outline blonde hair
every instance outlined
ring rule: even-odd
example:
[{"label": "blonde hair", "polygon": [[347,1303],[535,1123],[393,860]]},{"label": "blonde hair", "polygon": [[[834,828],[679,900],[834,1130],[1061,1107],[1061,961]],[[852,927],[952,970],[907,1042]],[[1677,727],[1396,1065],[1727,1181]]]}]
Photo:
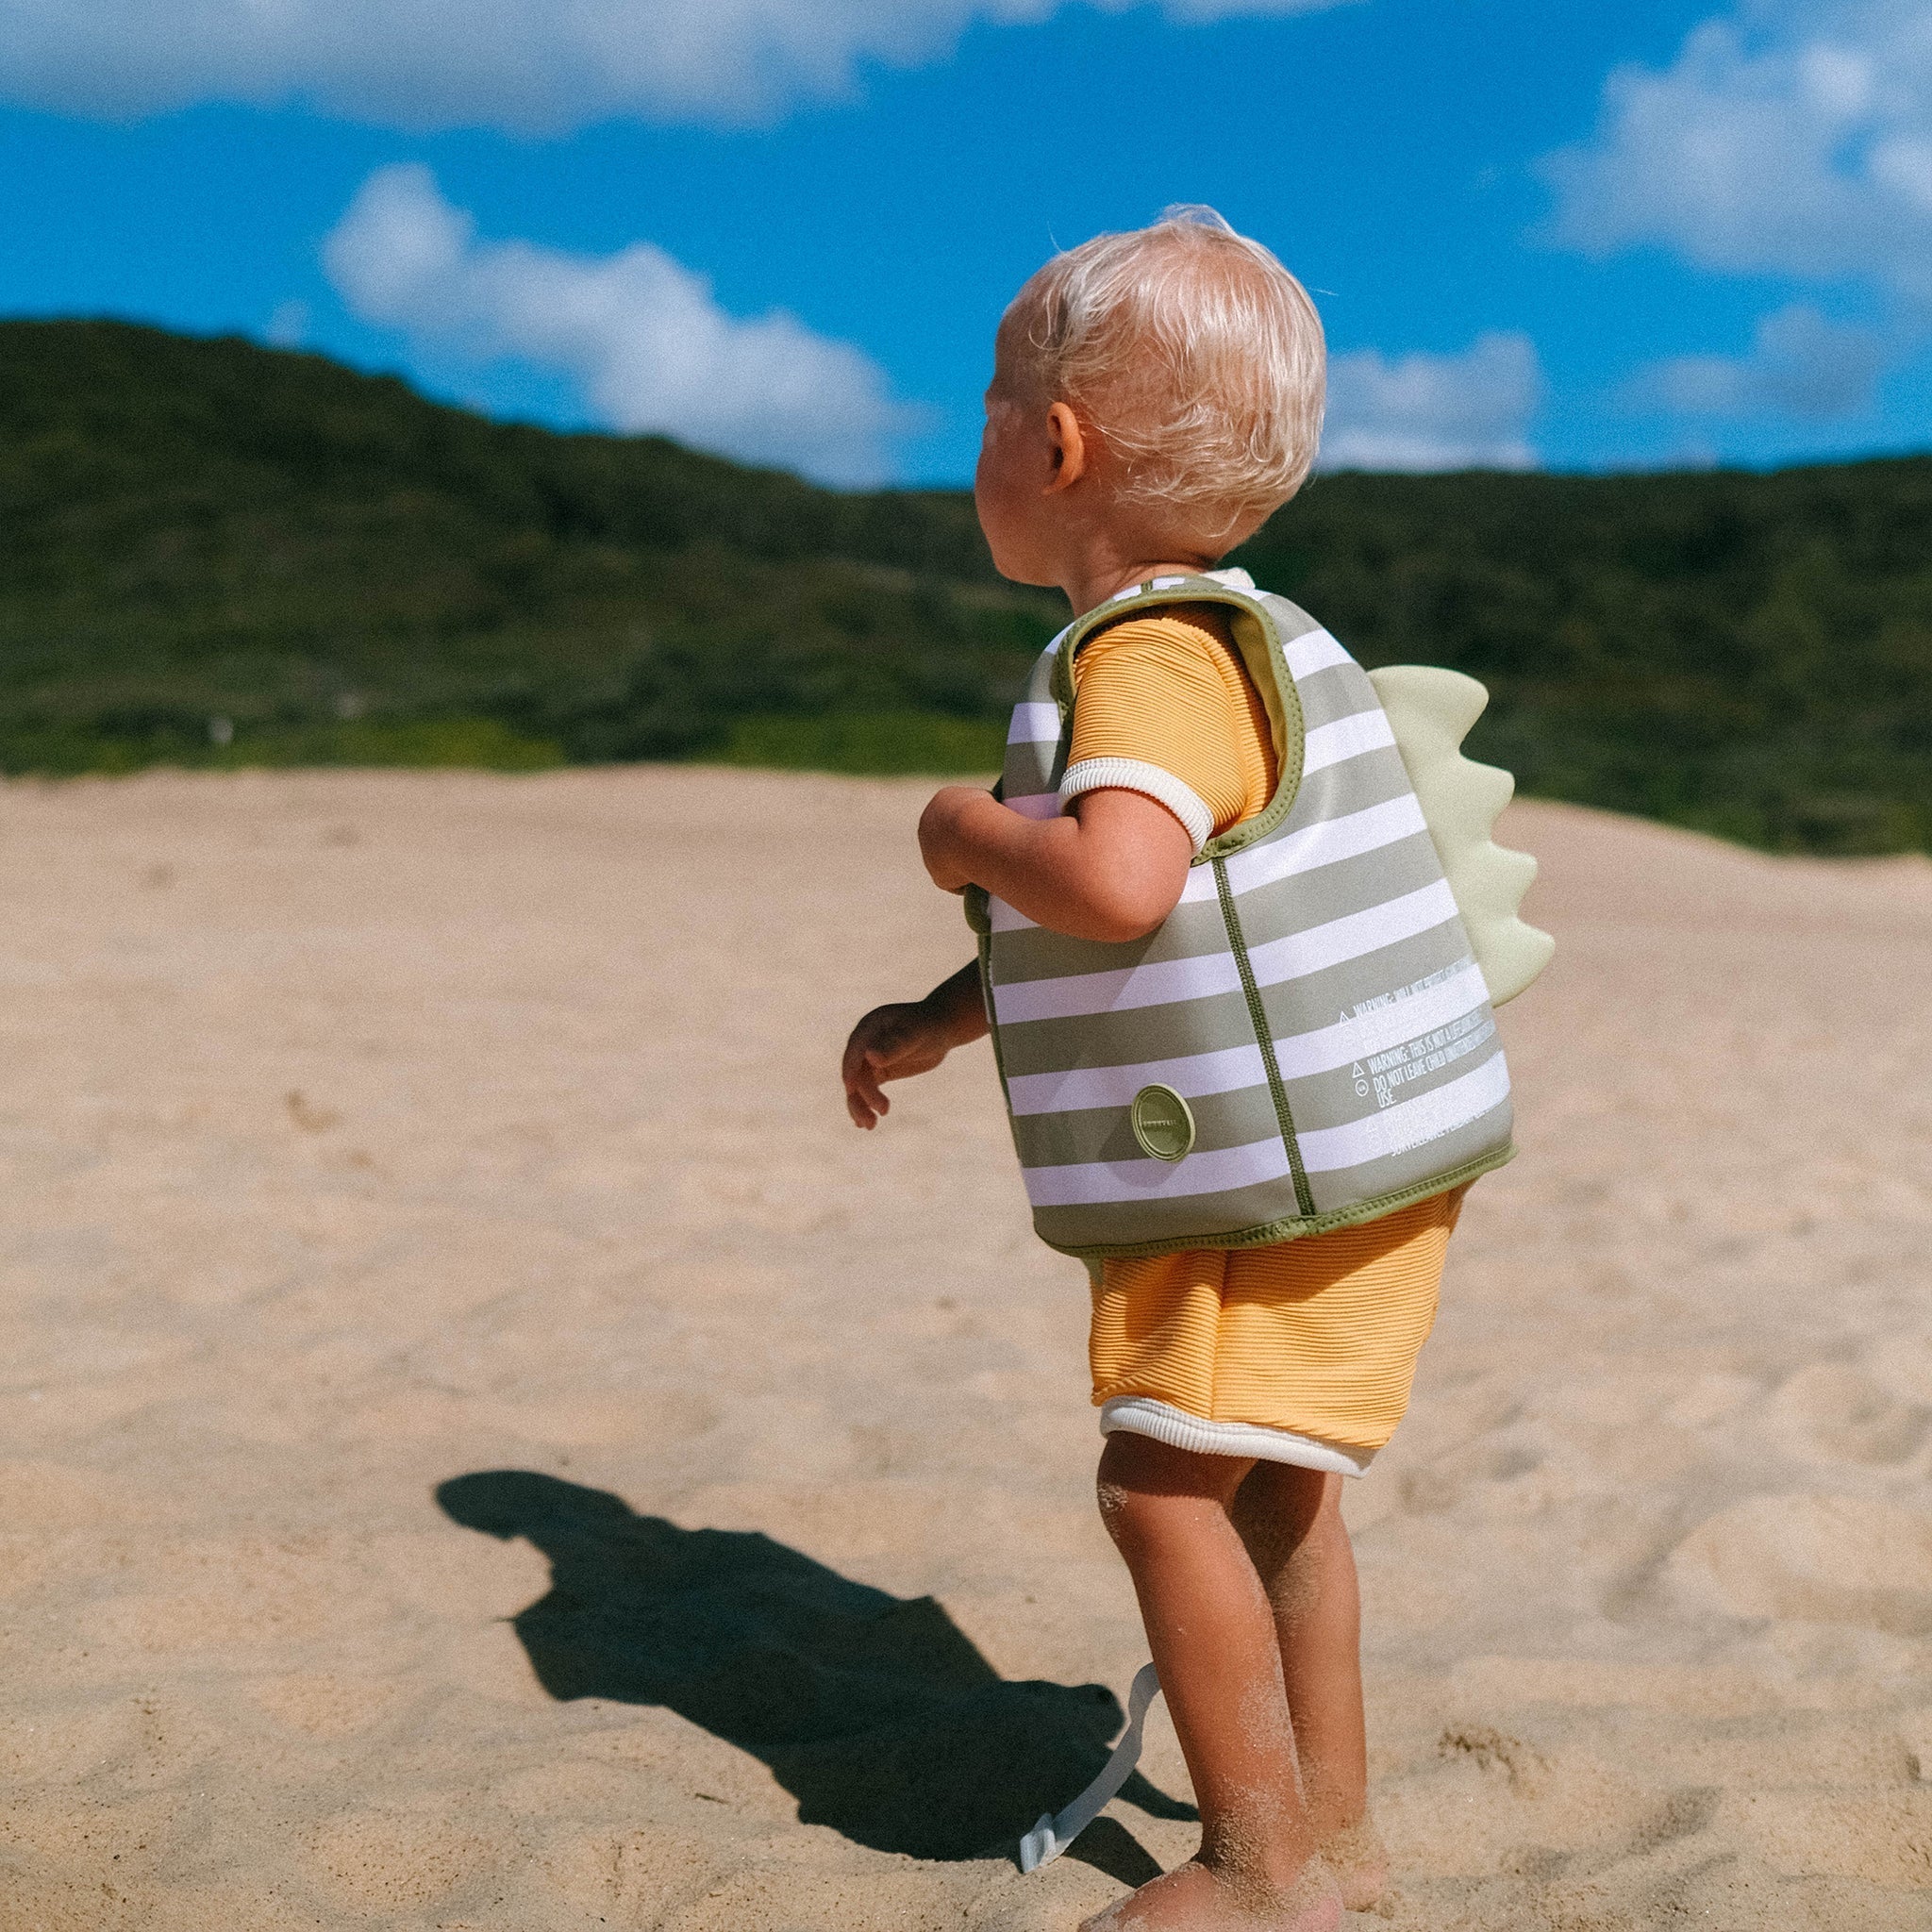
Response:
[{"label": "blonde hair", "polygon": [[1320,318],[1306,290],[1267,247],[1240,234],[1210,207],[1175,206],[1146,229],[1102,235],[1053,258],[1028,281],[1012,306],[1015,344],[1028,385],[1080,410],[1124,466],[1124,502],[1182,511],[1190,533],[1210,541],[1260,520],[1293,495],[1308,474],[1320,437],[1325,388],[1325,349]]}]

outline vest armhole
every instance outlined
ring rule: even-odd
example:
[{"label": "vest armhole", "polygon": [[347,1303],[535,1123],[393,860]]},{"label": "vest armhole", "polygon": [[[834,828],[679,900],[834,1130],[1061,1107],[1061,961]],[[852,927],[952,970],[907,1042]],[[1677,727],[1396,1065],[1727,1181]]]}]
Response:
[{"label": "vest armhole", "polygon": [[1126,600],[1119,597],[1087,614],[1058,640],[1051,675],[1051,692],[1059,706],[1063,731],[1074,702],[1073,661],[1089,636],[1106,625],[1170,603],[1206,603],[1228,608],[1235,644],[1260,695],[1276,741],[1277,769],[1274,793],[1262,811],[1208,840],[1191,861],[1195,866],[1228,856],[1274,832],[1291,809],[1301,788],[1307,729],[1298,693],[1287,663],[1279,624],[1262,593],[1242,591],[1209,578],[1162,580],[1161,589],[1130,610],[1114,608]]},{"label": "vest armhole", "polygon": [[1259,597],[1239,597],[1224,592],[1219,600],[1232,608],[1231,630],[1248,674],[1259,692],[1276,740],[1277,770],[1274,792],[1264,809],[1209,841],[1199,857],[1205,860],[1223,858],[1273,834],[1287,817],[1299,794],[1306,747],[1306,725],[1299,694],[1286,660],[1278,621]]}]

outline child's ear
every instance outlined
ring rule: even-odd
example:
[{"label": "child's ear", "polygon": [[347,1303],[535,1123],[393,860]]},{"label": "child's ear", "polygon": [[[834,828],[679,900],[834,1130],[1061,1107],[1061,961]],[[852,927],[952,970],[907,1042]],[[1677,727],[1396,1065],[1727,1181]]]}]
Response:
[{"label": "child's ear", "polygon": [[1052,476],[1045,492],[1051,493],[1069,488],[1083,476],[1088,468],[1089,455],[1085,435],[1074,410],[1062,401],[1050,405],[1047,414],[1047,429],[1051,451]]}]

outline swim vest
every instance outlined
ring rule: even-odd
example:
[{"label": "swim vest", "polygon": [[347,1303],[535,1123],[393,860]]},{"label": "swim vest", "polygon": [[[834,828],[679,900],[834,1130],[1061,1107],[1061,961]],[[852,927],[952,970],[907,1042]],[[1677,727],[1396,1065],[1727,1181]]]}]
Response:
[{"label": "swim vest", "polygon": [[[1510,1086],[1491,1007],[1535,976],[1553,943],[1514,918],[1535,862],[1490,843],[1487,829],[1514,786],[1506,774],[1469,763],[1456,748],[1487,696],[1472,678],[1414,666],[1385,674],[1391,703],[1343,646],[1297,607],[1229,571],[1135,585],[1077,621],[1047,645],[1013,714],[998,796],[1029,818],[1055,817],[1073,729],[1073,659],[1092,632],[1134,610],[1180,602],[1225,606],[1234,641],[1267,710],[1278,760],[1277,789],[1264,810],[1201,847],[1174,912],[1149,935],[1120,943],[1074,939],[1037,924],[976,887],[967,891],[997,1062],[1038,1234],[1057,1250],[1089,1258],[1274,1242],[1373,1219],[1499,1166],[1512,1157]],[[1491,989],[1437,846],[1445,839],[1481,907],[1491,969],[1511,982]],[[1406,765],[1390,710],[1411,719],[1420,778]],[[1418,786],[1436,794],[1436,838]]]}]

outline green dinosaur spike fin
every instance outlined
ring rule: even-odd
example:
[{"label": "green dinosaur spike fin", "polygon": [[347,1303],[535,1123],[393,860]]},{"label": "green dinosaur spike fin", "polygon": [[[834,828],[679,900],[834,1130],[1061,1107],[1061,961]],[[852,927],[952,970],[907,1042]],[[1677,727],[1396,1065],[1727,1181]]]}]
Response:
[{"label": "green dinosaur spike fin", "polygon": [[1511,774],[1464,758],[1460,742],[1489,702],[1486,688],[1474,678],[1441,668],[1398,664],[1368,674],[1383,705],[1494,1007],[1523,992],[1546,965],[1556,947],[1553,938],[1518,918],[1519,904],[1538,871],[1536,859],[1492,842],[1493,823],[1515,791]]}]

